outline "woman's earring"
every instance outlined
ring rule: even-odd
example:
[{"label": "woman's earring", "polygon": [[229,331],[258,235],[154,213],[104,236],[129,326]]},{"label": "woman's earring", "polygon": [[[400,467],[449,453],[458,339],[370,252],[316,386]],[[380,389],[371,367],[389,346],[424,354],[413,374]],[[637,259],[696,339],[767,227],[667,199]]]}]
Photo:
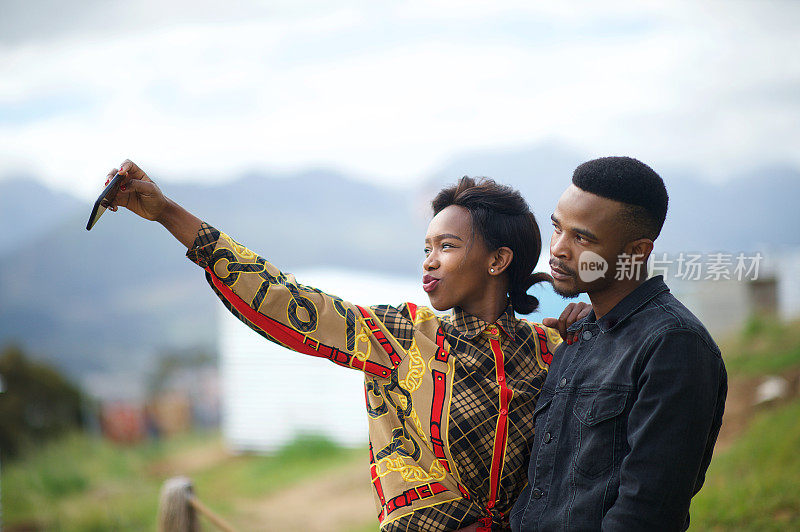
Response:
[{"label": "woman's earring", "polygon": [[490,268],[490,273],[494,273],[495,269],[494,271],[494,268]]}]

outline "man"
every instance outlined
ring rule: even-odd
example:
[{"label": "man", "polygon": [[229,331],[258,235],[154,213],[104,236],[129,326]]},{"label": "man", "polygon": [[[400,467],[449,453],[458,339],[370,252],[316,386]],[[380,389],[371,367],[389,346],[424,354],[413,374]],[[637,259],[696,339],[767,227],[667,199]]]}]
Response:
[{"label": "man", "polygon": [[535,435],[528,470],[528,485],[511,512],[512,530],[684,530],[688,527],[690,498],[701,488],[721,423],[728,381],[719,349],[699,320],[671,295],[661,276],[646,280],[645,264],[666,217],[668,196],[662,179],[649,166],[629,157],[607,157],[583,163],[575,171],[571,186],[563,193],[552,216],[554,231],[550,246],[555,291],[568,298],[586,292],[595,310],[569,329],[581,331],[576,341],[563,344],[556,351],[534,413]]}]

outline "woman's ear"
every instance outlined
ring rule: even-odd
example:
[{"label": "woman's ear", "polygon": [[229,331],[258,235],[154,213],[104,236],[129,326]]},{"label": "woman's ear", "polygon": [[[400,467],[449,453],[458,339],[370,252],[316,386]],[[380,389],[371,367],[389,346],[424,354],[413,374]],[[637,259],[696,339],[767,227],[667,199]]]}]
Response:
[{"label": "woman's ear", "polygon": [[504,246],[499,248],[493,252],[490,257],[489,272],[490,275],[499,275],[507,269],[511,263],[513,258],[513,251],[509,248]]}]

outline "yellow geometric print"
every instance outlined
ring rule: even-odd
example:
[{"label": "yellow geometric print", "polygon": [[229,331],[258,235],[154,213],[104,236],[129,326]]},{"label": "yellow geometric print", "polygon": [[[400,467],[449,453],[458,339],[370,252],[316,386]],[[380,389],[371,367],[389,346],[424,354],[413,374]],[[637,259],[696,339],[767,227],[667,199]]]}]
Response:
[{"label": "yellow geometric print", "polygon": [[400,386],[410,392],[416,391],[420,386],[422,382],[425,370],[425,361],[417,346],[416,339],[414,339],[407,353],[410,360],[409,365],[408,372],[405,378],[399,381]]},{"label": "yellow geometric print", "polygon": [[[359,319],[360,325],[360,332],[356,335],[355,342],[355,348],[353,353],[354,357],[363,362],[367,360],[371,353],[371,337],[368,333],[369,329],[365,324],[363,319]],[[366,344],[366,351],[364,352],[359,349],[359,343]]]},{"label": "yellow geometric print", "polygon": [[417,326],[429,320],[436,318],[436,315],[429,309],[425,307],[422,307],[417,309],[416,317],[414,321],[414,325]]},{"label": "yellow geometric print", "polygon": [[410,418],[414,421],[416,431],[422,440],[427,446],[427,439],[418,416],[415,409],[412,407]]},{"label": "yellow geometric print", "polygon": [[543,327],[544,330],[547,336],[548,342],[554,345],[561,344],[562,340],[557,329],[553,329],[548,327]]},{"label": "yellow geometric print", "polygon": [[254,260],[257,256],[256,254],[244,246],[229,237],[229,239],[232,248],[235,254],[239,256],[239,258],[246,260]]},{"label": "yellow geometric print", "polygon": [[426,472],[422,467],[406,463],[402,457],[393,452],[393,454],[377,462],[377,476],[382,477],[392,472],[400,473],[403,480],[407,482],[417,482],[440,481],[444,479],[446,475],[446,471],[440,462],[437,459],[432,462],[430,470]]}]

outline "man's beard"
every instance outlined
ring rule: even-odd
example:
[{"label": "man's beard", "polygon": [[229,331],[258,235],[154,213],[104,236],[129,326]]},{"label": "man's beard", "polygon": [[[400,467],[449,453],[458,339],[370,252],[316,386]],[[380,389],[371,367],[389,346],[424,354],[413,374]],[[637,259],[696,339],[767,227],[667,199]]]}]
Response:
[{"label": "man's beard", "polygon": [[571,290],[567,289],[560,289],[553,283],[553,288],[555,293],[565,299],[570,299],[578,297],[583,291],[579,289],[575,288]]},{"label": "man's beard", "polygon": [[[568,289],[558,289],[555,280],[552,285],[556,294],[566,299],[574,298],[580,295],[582,291],[576,288]],[[560,270],[569,275],[577,282],[578,278],[577,273],[565,265],[557,259],[551,258],[549,262],[550,266]]]}]

